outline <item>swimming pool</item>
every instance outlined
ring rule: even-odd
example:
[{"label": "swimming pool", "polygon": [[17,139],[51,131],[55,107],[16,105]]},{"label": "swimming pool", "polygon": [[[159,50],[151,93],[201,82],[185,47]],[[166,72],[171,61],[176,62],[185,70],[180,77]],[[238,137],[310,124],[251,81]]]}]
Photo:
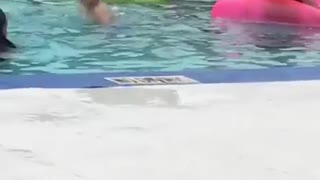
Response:
[{"label": "swimming pool", "polygon": [[194,69],[198,70],[239,69],[253,69],[283,67],[314,67],[320,65],[319,42],[319,35],[316,30],[305,28],[303,32],[292,27],[261,25],[230,24],[225,28],[212,24],[209,16],[212,2],[196,1],[172,2],[168,5],[152,5],[148,6],[132,5],[118,5],[113,7],[117,11],[118,21],[110,27],[101,27],[82,20],[79,16],[74,1],[47,0],[42,3],[33,3],[28,0],[14,0],[1,2],[1,8],[8,13],[10,37],[20,48],[14,53],[9,55],[11,62],[0,66],[0,74],[28,74],[51,73],[65,74],[78,73],[109,72],[122,72],[177,71]]}]

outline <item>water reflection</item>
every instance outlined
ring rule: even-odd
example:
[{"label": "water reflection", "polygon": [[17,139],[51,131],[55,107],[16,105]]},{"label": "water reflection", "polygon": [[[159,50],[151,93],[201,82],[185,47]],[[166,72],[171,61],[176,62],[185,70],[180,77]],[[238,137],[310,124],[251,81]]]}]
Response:
[{"label": "water reflection", "polygon": [[[224,57],[242,60],[246,58],[249,61],[255,61],[255,63],[259,64],[259,60],[265,62],[267,58],[275,63],[265,66],[267,67],[281,66],[301,66],[302,62],[306,62],[304,66],[311,66],[307,59],[308,55],[310,59],[316,59],[319,55],[320,45],[319,47],[320,39],[320,28],[311,28],[299,26],[279,24],[269,24],[247,23],[233,22],[220,19],[213,21],[214,30],[212,31],[213,37],[220,40],[224,48],[228,47],[229,49],[225,51]],[[236,53],[230,55],[230,48]],[[314,63],[316,66],[318,63]]]},{"label": "water reflection", "polygon": [[[278,66],[313,66],[320,65],[319,54],[319,37],[317,30],[305,28],[279,25],[274,26],[258,24],[228,23],[217,23],[211,24],[210,10],[213,2],[197,1],[173,1],[168,5],[157,6],[123,5],[119,6],[119,10],[122,14],[115,25],[107,29],[87,23],[81,20],[74,5],[67,4],[63,6],[44,3],[40,6],[36,4],[31,5],[24,0],[19,3],[12,1],[7,1],[0,5],[10,13],[10,36],[19,46],[18,51],[13,54],[11,64],[0,67],[0,73],[25,74],[52,73],[70,73],[148,71],[177,71],[189,69],[201,69],[205,68],[216,69],[272,68]],[[51,0],[62,3],[60,0]]]}]

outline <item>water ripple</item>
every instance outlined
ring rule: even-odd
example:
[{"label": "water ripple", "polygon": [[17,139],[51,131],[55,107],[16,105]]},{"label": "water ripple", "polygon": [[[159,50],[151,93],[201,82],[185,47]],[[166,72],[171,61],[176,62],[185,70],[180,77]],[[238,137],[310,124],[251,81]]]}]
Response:
[{"label": "water ripple", "polygon": [[186,69],[249,69],[283,67],[316,66],[320,65],[319,50],[319,30],[307,28],[301,28],[285,26],[276,26],[252,24],[245,24],[216,21],[212,23],[210,16],[211,2],[203,1],[172,2],[167,5],[152,5],[148,6],[132,5],[115,6],[118,15],[117,22],[109,27],[101,27],[82,20],[78,13],[74,1],[63,2],[54,0],[37,3],[31,3],[31,1],[12,0],[3,2],[1,6],[8,13],[10,37],[20,48],[8,57],[12,62],[0,66],[0,73],[30,74],[41,73],[75,73],[126,71],[174,71]]}]

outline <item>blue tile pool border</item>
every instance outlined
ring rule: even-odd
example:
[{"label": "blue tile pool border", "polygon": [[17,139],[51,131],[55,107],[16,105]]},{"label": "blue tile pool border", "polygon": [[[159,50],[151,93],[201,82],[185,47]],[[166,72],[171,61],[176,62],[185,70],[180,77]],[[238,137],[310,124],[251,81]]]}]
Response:
[{"label": "blue tile pool border", "polygon": [[125,77],[148,76],[172,76],[181,75],[196,80],[201,84],[216,83],[239,83],[262,82],[292,81],[311,80],[320,80],[320,67],[314,67],[294,68],[286,67],[284,68],[261,69],[251,70],[195,70],[176,72],[134,72],[112,73],[101,73],[79,74],[50,74],[28,75],[0,75],[0,89],[32,88],[95,88],[110,87],[123,86],[107,80],[104,78],[113,77]]}]

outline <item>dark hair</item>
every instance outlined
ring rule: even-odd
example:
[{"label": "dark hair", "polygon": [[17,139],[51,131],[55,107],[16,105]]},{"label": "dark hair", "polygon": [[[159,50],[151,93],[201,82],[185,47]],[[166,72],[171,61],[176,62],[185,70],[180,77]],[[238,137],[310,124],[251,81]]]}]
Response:
[{"label": "dark hair", "polygon": [[8,40],[6,36],[3,32],[3,27],[4,29],[7,23],[7,19],[5,14],[2,10],[1,8],[0,10],[0,46],[2,46],[2,48],[16,48],[16,47],[12,42]]}]

